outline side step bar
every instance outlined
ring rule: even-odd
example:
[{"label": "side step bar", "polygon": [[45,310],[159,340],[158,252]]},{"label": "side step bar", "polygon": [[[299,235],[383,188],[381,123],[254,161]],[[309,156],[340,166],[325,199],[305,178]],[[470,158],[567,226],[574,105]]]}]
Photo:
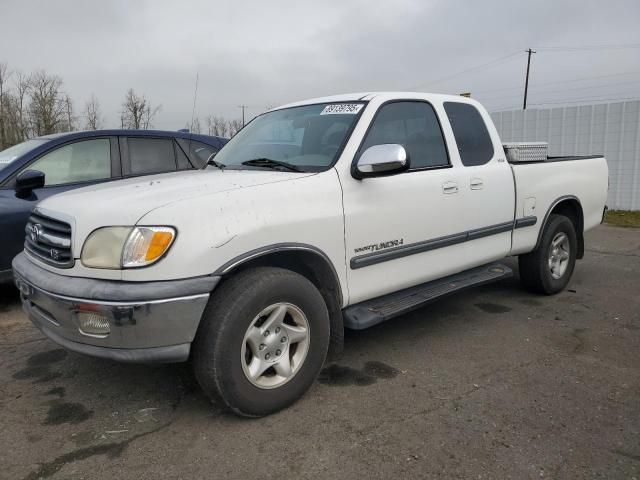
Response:
[{"label": "side step bar", "polygon": [[369,300],[347,307],[343,312],[345,327],[357,330],[364,329],[419,308],[426,304],[448,295],[474,286],[478,286],[511,277],[513,273],[509,267],[499,263],[492,263],[403,290]]}]

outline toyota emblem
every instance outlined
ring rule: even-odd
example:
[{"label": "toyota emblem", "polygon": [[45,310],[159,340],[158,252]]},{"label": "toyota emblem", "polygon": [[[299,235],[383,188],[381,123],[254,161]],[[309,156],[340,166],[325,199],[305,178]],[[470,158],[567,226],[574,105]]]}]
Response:
[{"label": "toyota emblem", "polygon": [[37,243],[42,233],[42,226],[39,224],[32,224],[29,229],[29,235],[31,239],[34,243]]}]

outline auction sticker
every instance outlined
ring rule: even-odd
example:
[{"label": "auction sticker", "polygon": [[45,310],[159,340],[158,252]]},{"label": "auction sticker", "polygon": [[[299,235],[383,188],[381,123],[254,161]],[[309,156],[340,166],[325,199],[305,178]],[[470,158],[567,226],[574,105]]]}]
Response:
[{"label": "auction sticker", "polygon": [[344,103],[342,104],[331,104],[326,106],[320,114],[320,115],[337,114],[356,114],[360,111],[364,104],[352,104]]}]

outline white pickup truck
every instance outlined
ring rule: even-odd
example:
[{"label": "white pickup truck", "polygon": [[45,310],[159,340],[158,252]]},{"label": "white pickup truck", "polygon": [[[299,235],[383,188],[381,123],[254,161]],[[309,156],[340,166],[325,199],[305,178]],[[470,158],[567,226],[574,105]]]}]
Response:
[{"label": "white pickup truck", "polygon": [[35,208],[28,225],[24,251],[13,260],[14,275],[28,316],[48,338],[73,351],[123,361],[191,362],[203,390],[240,415],[262,416],[290,405],[310,387],[330,352],[342,349],[343,328],[362,329],[390,319],[454,291],[510,276],[512,270],[496,261],[518,255],[520,276],[526,288],[551,295],[566,287],[577,259],[584,255],[583,233],[602,222],[608,187],[608,168],[604,157],[509,158],[488,113],[479,103],[463,97],[416,93],[362,93],[315,99],[283,106],[258,116],[234,137],[203,170],[135,178],[76,190],[46,199]]}]

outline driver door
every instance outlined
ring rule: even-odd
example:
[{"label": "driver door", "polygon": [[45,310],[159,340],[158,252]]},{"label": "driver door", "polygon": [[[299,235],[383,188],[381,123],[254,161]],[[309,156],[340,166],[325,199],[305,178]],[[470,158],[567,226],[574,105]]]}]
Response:
[{"label": "driver door", "polygon": [[444,134],[435,108],[429,102],[417,100],[393,101],[380,106],[355,157],[354,162],[369,147],[382,144],[402,144],[409,155],[410,170],[403,173],[358,180],[349,175],[342,178],[346,236],[346,257],[350,303],[356,303],[431,280],[463,269],[466,261],[465,244],[452,242],[456,235],[466,230],[464,223],[464,194],[460,166],[457,157],[449,156]]}]

